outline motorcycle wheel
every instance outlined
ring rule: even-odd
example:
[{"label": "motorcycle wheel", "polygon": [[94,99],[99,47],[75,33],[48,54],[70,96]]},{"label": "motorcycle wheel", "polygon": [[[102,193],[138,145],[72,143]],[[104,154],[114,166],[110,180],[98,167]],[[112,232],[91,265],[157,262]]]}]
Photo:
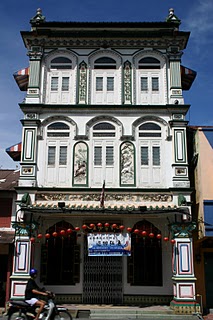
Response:
[{"label": "motorcycle wheel", "polygon": [[27,318],[26,314],[25,314],[22,312],[15,312],[11,314],[8,318],[8,320],[27,320]]},{"label": "motorcycle wheel", "polygon": [[57,314],[54,318],[54,320],[72,320],[72,317],[69,312],[64,310],[65,311],[58,311],[58,316]]}]

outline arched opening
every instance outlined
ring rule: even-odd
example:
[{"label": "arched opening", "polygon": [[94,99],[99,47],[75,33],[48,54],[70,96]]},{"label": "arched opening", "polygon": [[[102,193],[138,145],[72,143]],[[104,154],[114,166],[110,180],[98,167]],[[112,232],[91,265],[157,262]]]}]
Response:
[{"label": "arched opening", "polygon": [[76,240],[76,232],[72,231],[74,230],[73,226],[69,223],[65,221],[60,221],[47,229],[46,234],[50,235],[48,239],[46,236],[46,243],[42,246],[41,267],[41,277],[44,284],[53,285],[72,285],[79,281],[80,267],[80,252],[79,247]]},{"label": "arched opening", "polygon": [[142,220],[134,225],[133,230],[131,241],[132,251],[131,255],[128,259],[128,281],[131,285],[138,286],[162,286],[162,252],[161,235],[160,230],[151,223],[145,220]]}]

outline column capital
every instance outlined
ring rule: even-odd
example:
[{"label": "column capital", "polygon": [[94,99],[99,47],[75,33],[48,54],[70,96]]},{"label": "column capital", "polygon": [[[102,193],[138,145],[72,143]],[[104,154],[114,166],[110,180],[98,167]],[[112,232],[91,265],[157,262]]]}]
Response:
[{"label": "column capital", "polygon": [[183,222],[177,223],[179,222],[171,223],[169,226],[169,228],[171,232],[173,237],[176,238],[191,238],[192,236],[192,231],[196,229],[196,222],[192,221],[190,222]]}]

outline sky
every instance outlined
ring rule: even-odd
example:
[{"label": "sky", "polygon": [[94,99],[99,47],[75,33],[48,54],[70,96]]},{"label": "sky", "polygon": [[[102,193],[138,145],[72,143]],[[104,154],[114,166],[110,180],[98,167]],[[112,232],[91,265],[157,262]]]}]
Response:
[{"label": "sky", "polygon": [[0,3],[1,18],[0,23],[0,95],[1,99],[0,112],[0,169],[13,169],[17,168],[18,163],[13,161],[6,153],[5,149],[21,141],[22,129],[20,120],[24,117],[19,106],[27,92],[21,92],[18,87],[13,77],[14,72],[29,66],[27,52],[19,31],[30,31],[30,20],[36,13],[37,8],[41,8],[46,21],[134,21],[140,22],[149,21],[164,21],[168,15],[170,7],[175,9],[175,15],[181,20],[180,31],[190,31],[191,33],[187,47],[184,51],[181,64],[197,72],[197,76],[190,90],[183,92],[186,104],[191,105],[187,118],[189,125],[213,126],[213,104],[212,100],[213,88],[213,63],[212,59],[213,45],[213,0],[107,0],[18,0],[2,0]]}]

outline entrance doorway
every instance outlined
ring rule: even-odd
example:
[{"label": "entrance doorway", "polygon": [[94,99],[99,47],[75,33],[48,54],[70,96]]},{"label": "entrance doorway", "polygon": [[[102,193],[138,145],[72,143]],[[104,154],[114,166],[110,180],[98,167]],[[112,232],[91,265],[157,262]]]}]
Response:
[{"label": "entrance doorway", "polygon": [[113,304],[117,305],[122,304],[122,257],[112,256],[88,256],[87,242],[87,238],[85,236],[84,247],[84,268],[83,291],[83,303],[90,304]]}]

